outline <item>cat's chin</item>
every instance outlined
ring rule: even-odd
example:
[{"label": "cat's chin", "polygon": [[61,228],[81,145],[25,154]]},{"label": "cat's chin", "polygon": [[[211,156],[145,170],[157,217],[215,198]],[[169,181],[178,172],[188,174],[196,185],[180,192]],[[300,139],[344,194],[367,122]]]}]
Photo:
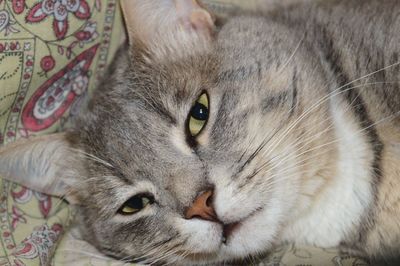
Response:
[{"label": "cat's chin", "polygon": [[187,254],[183,256],[185,257],[177,263],[174,264],[177,265],[221,265],[219,264],[228,265],[246,265],[243,261],[238,258],[230,256],[225,256],[219,253],[195,253],[191,254]]},{"label": "cat's chin", "polygon": [[258,254],[247,254],[247,256],[241,256],[235,255],[231,252],[225,252],[223,247],[219,252],[213,253],[200,253],[182,254],[181,259],[174,260],[174,265],[232,265],[249,265],[250,263],[242,258],[251,258],[251,255],[260,255]]}]

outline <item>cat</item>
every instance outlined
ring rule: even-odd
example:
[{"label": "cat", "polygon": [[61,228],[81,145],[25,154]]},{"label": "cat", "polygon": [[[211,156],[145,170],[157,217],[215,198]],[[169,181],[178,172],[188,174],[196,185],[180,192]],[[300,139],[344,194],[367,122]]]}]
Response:
[{"label": "cat", "polygon": [[107,76],[71,131],[19,141],[0,149],[0,173],[3,177],[42,192],[63,197],[76,208],[78,222],[84,228],[85,238],[103,253],[122,260],[189,265],[215,264],[240,260],[268,252],[278,245],[286,243],[314,245],[320,247],[340,247],[342,251],[376,260],[393,260],[399,255],[400,235],[400,92],[399,86],[400,18],[400,3],[395,0],[359,0],[312,3],[303,2],[268,12],[249,13],[220,20],[196,0],[122,0],[129,42],[121,47]]}]

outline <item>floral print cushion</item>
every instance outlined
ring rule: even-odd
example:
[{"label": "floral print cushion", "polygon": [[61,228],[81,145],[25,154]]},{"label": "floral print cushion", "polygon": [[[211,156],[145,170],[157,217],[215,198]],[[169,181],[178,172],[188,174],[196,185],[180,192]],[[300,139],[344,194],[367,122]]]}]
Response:
[{"label": "floral print cushion", "polygon": [[[68,127],[70,120],[76,116],[81,105],[87,100],[106,70],[123,38],[123,29],[118,0],[0,0],[0,145],[12,142],[16,139],[51,133]],[[53,256],[57,243],[65,233],[73,216],[69,207],[62,200],[38,193],[5,181],[0,181],[0,265],[47,265]]]},{"label": "floral print cushion", "polygon": [[[81,105],[87,100],[102,77],[116,50],[124,39],[124,33],[118,0],[0,0],[0,145],[9,143],[21,138],[27,138],[37,135],[47,134],[62,130],[68,127],[71,121],[78,113]],[[101,254],[92,246],[80,238],[78,231],[70,226],[73,216],[71,209],[63,200],[38,193],[9,182],[0,180],[0,265],[127,265],[122,262],[115,261]],[[267,258],[254,263],[262,265],[365,265],[361,260],[338,256],[336,250],[323,250],[312,248],[288,247],[279,249]],[[279,0],[204,0],[216,12],[231,12],[241,8],[258,8],[261,2],[266,1],[279,2]]]},{"label": "floral print cushion", "polygon": [[0,220],[1,236],[0,265],[46,265],[52,257],[55,250],[56,244],[63,234],[69,223],[69,220],[72,218],[71,211],[61,199],[52,198],[44,194],[38,193],[8,182],[0,182]]},{"label": "floral print cushion", "polygon": [[115,51],[120,43],[123,28],[117,0],[0,0],[0,143],[6,144],[20,138],[24,138],[34,135],[49,133],[64,128],[72,117],[76,116],[80,106],[85,100],[101,78]]}]

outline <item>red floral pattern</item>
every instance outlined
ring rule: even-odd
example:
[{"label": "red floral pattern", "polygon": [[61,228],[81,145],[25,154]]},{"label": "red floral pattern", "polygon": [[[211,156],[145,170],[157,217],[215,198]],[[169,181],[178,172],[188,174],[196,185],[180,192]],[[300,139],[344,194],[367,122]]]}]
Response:
[{"label": "red floral pattern", "polygon": [[[21,70],[19,84],[15,85],[13,91],[18,92],[15,101],[4,106],[12,110],[6,123],[0,130],[0,143],[9,143],[20,137],[27,138],[45,130],[49,132],[61,127],[68,126],[69,118],[77,115],[80,107],[88,98],[88,92],[102,77],[110,58],[108,55],[110,47],[113,43],[120,43],[119,39],[112,38],[114,30],[112,26],[116,9],[116,0],[101,1],[97,0],[79,0],[75,1],[59,0],[61,4],[68,5],[66,16],[57,18],[73,23],[62,40],[54,39],[55,34],[53,30],[52,23],[55,18],[55,9],[57,0],[12,0],[4,1],[0,0],[0,53],[7,56],[20,57],[13,62],[19,62],[20,66],[14,67]],[[29,37],[23,39],[11,39],[17,32]],[[97,18],[99,12],[106,16],[103,21]],[[96,71],[90,70],[92,63],[96,63]],[[25,23],[28,16],[35,22]],[[1,38],[10,34],[10,40]],[[91,11],[90,15],[81,15],[87,12]],[[42,79],[42,85],[36,85]],[[49,31],[44,30],[43,26],[51,30]],[[47,11],[43,11],[44,4]],[[37,98],[40,93],[42,98]],[[22,13],[18,14],[22,9]]]},{"label": "red floral pattern", "polygon": [[40,64],[41,68],[46,72],[51,71],[55,66],[55,62],[54,58],[50,55],[49,55],[42,58]]},{"label": "red floral pattern", "polygon": [[39,202],[39,209],[43,217],[43,218],[47,218],[51,210],[52,206],[52,198],[49,196],[38,192],[34,192],[35,196]]},{"label": "red floral pattern", "polygon": [[34,94],[25,106],[25,107],[22,113],[22,121],[25,128],[31,131],[39,131],[47,128],[54,124],[65,112],[76,99],[80,95],[87,89],[88,83],[87,72],[97,51],[98,45],[95,45],[82,53],[78,56],[63,69],[57,73],[43,84]]},{"label": "red floral pattern", "polygon": [[39,257],[41,265],[46,265],[49,261],[49,257],[51,254],[59,237],[63,230],[63,226],[60,224],[54,224],[51,228],[46,224],[35,229],[31,235],[24,240],[22,242],[16,249],[13,254],[16,258],[24,258],[31,259]]},{"label": "red floral pattern", "polygon": [[20,14],[24,12],[25,8],[25,0],[12,0],[12,6],[13,10],[16,14]]},{"label": "red floral pattern", "polygon": [[15,230],[19,222],[20,223],[26,223],[27,221],[24,215],[23,211],[21,211],[18,207],[14,206],[12,208],[12,212],[11,216],[12,220],[11,226],[12,224],[12,229]]},{"label": "red floral pattern", "polygon": [[[39,204],[39,209],[43,217],[43,218],[47,218],[51,210],[52,204],[52,198],[49,196],[38,192],[34,192],[30,190],[25,187],[17,185],[14,185],[11,191],[11,195],[15,202],[19,204],[25,204],[31,201],[33,195],[35,196]],[[18,211],[17,210],[13,210],[13,214],[18,215]]]},{"label": "red floral pattern", "polygon": [[68,31],[69,25],[68,17],[69,13],[74,14],[78,19],[85,20],[90,17],[90,8],[86,0],[43,0],[33,6],[29,11],[26,17],[26,21],[29,23],[37,23],[42,21],[49,16],[53,16],[53,29],[55,34],[58,39],[63,39],[66,35]]},{"label": "red floral pattern", "polygon": [[15,185],[11,191],[11,195],[15,202],[19,204],[24,204],[30,201],[32,197],[32,194],[33,192],[25,187]]}]

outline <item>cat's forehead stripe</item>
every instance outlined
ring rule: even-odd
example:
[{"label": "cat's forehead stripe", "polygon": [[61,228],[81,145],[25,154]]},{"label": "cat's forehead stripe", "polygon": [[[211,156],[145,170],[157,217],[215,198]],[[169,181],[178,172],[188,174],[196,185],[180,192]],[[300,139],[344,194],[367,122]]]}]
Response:
[{"label": "cat's forehead stripe", "polygon": [[295,95],[293,92],[293,90],[289,91],[286,91],[280,92],[274,95],[268,97],[262,100],[261,105],[261,109],[262,107],[263,114],[267,113],[275,109],[285,105],[288,101],[290,96]]}]

